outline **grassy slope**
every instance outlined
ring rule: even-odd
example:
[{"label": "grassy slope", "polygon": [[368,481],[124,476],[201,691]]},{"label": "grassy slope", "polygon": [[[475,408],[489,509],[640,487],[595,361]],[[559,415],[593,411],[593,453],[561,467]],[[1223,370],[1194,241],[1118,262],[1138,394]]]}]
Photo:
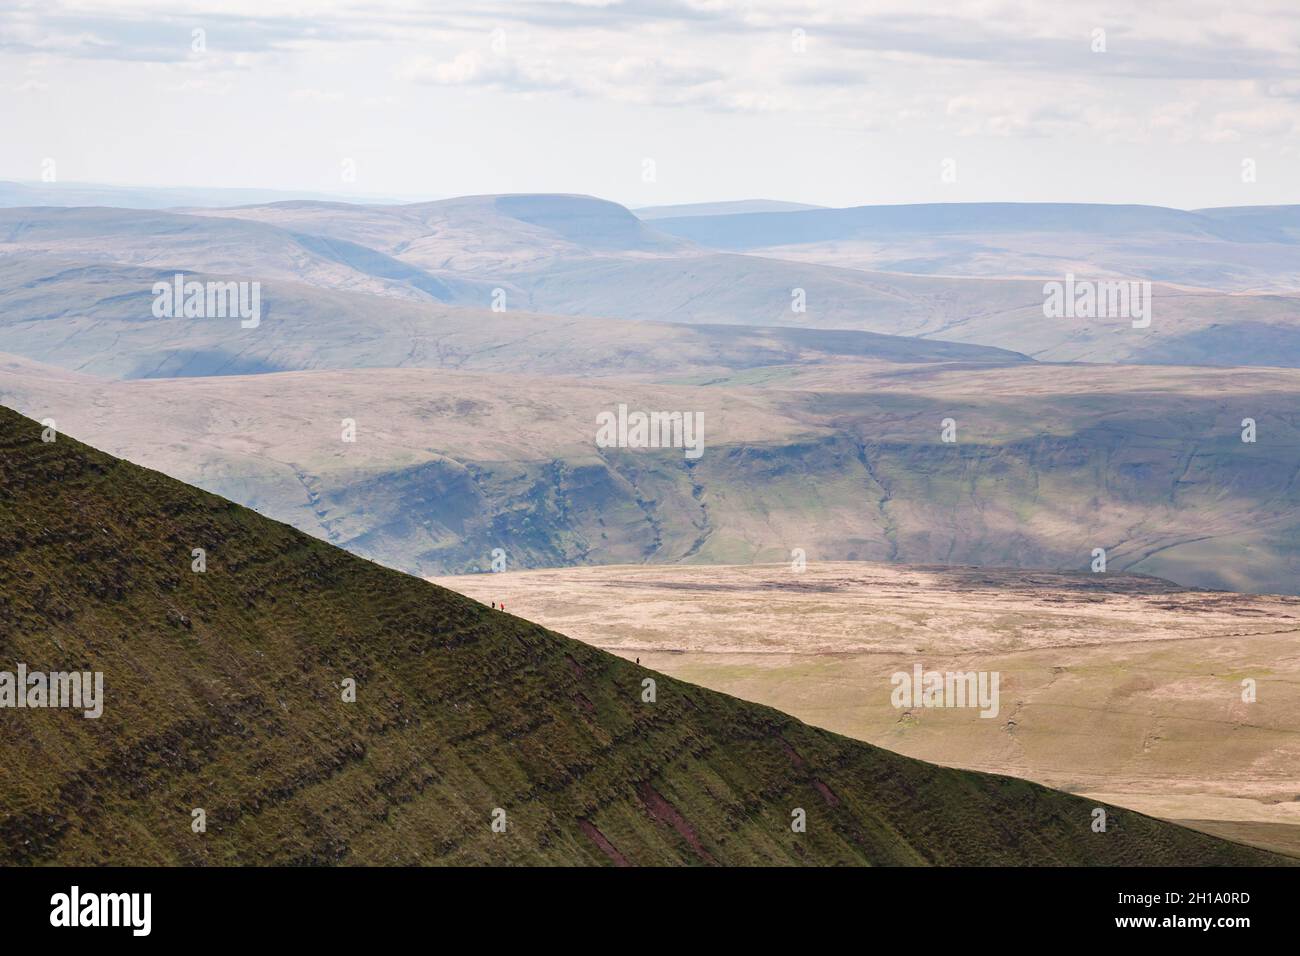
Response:
[{"label": "grassy slope", "polygon": [[[659,676],[658,703],[640,703],[642,668],[408,576],[381,568],[221,499],[67,439],[42,444],[37,423],[0,408],[0,659],[5,667],[103,670],[107,702],[98,722],[61,710],[0,710],[0,862],[15,863],[602,863],[615,854],[633,863],[1263,863],[1278,858],[1124,811],[1112,809],[1109,833],[1089,832],[1091,804],[1023,781],[935,767],[811,728],[775,711]],[[499,805],[510,812],[508,833],[492,834],[488,815]],[[358,680],[358,703],[342,703],[337,684],[345,676]],[[207,548],[208,572],[190,572],[190,549]],[[807,808],[808,833],[790,832],[790,810]],[[190,832],[192,807],[207,809],[208,833]]]},{"label": "grassy slope", "polygon": [[[440,578],[437,582],[482,601],[502,598],[516,612],[540,624],[687,681],[779,709],[811,724],[916,758],[968,769],[1008,774],[1300,857],[1300,770],[1294,757],[1300,741],[1300,654],[1300,598],[1185,590],[1158,578],[1128,575],[825,562],[810,554],[807,569],[794,574],[789,563],[735,566],[647,566],[568,568]],[[967,710],[911,710],[904,716],[890,704],[890,674],[916,664],[935,670],[989,670],[1001,673],[1001,710],[997,719],[981,719]],[[1259,682],[1258,700],[1247,704],[1240,697],[1245,676]]]}]

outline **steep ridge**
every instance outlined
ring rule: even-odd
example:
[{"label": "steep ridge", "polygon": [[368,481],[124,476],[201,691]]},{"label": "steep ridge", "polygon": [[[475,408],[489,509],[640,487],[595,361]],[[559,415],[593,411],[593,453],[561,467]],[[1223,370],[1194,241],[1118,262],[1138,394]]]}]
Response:
[{"label": "steep ridge", "polygon": [[[916,758],[955,767],[1010,774],[1300,858],[1300,767],[1293,758],[1300,732],[1299,598],[1184,589],[1160,578],[1119,573],[1059,573],[989,568],[824,562],[810,552],[805,568],[796,572],[790,563],[736,566],[636,566],[553,569],[434,579],[479,601],[500,600],[530,620],[685,680],[779,709],[809,723]],[[928,670],[974,670],[1000,674],[1002,707],[995,719],[973,720],[953,709],[897,709],[891,704],[892,676],[917,664]],[[1257,698],[1242,700],[1246,674],[1262,689]]]},{"label": "steep ridge", "polygon": [[[36,671],[77,669],[103,672],[103,714],[95,720],[65,709],[4,710],[0,751],[0,863],[193,863],[479,863],[1268,864],[1282,859],[1112,807],[1106,833],[1091,832],[1092,803],[1019,780],[931,766],[806,726],[777,712],[665,677],[409,576],[378,567],[228,502],[62,437],[44,443],[38,423],[0,409],[0,656]],[[806,809],[807,833],[791,832],[791,813]],[[658,681],[656,702],[641,701],[646,678]],[[194,548],[206,549],[206,571],[191,570]],[[355,679],[356,702],[345,702],[339,687]],[[206,813],[206,833],[191,828],[195,808]],[[505,833],[489,825],[498,807],[506,813]]]}]

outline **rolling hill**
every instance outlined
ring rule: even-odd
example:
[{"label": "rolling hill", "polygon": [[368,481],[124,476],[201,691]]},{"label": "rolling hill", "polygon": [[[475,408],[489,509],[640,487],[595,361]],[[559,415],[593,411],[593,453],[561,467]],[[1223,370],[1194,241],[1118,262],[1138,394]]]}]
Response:
[{"label": "rolling hill", "polygon": [[[6,710],[0,765],[0,862],[8,864],[683,864],[1269,864],[1281,858],[1113,807],[1104,833],[1091,832],[1094,803],[1014,779],[932,766],[804,725],[778,712],[677,681],[414,578],[371,564],[231,503],[61,437],[45,443],[38,423],[0,409],[0,637],[5,659],[49,671],[76,669],[103,672],[105,700],[98,720],[62,709]],[[206,571],[192,570],[192,549],[206,548]],[[807,832],[792,832],[792,813],[806,811]],[[645,679],[658,681],[654,702],[642,702]],[[206,815],[202,833],[192,825],[196,808]]]},{"label": "rolling hill", "polygon": [[[719,326],[610,321],[599,317],[546,315],[515,309],[506,311],[339,291],[281,279],[265,280],[261,290],[262,320],[257,328],[242,328],[237,320],[154,317],[152,311],[154,282],[173,282],[173,270],[109,264],[84,265],[55,259],[0,256],[0,349],[37,361],[111,378],[193,377],[311,369],[384,368],[435,368],[539,374],[715,377],[761,366],[869,359],[891,362],[963,362],[977,364],[1028,361],[1024,356],[1001,349],[864,332],[733,325]],[[199,281],[237,278],[190,271],[186,278]]]},{"label": "rolling hill", "polygon": [[[115,209],[0,209],[0,263],[16,260],[24,285],[0,277],[0,293],[21,292],[36,313],[62,310],[67,300],[33,273],[48,259],[51,278],[64,268],[115,265],[302,285],[372,296],[371,311],[396,299],[481,310],[491,308],[590,318],[715,325],[772,326],[872,332],[995,347],[1050,361],[1233,365],[1293,364],[1300,344],[1300,284],[1290,209],[1187,212],[1147,207],[1025,205],[896,207],[679,217],[644,222],[619,205],[583,195],[478,196],[401,206],[304,201],[181,212]],[[1044,317],[1044,276],[1060,281],[1069,272],[1083,279],[1152,279],[1152,324],[1135,330],[1128,318],[1066,319]],[[749,247],[769,236],[786,235],[781,246]]]},{"label": "rolling hill", "polygon": [[24,265],[37,258],[78,265],[116,264],[148,267],[171,273],[183,271],[220,275],[243,280],[297,280],[330,289],[368,292],[376,295],[443,301],[452,295],[446,284],[416,267],[350,240],[295,232],[270,224],[244,219],[189,215],[177,212],[89,207],[0,209],[0,257],[17,259]]},{"label": "rolling hill", "polygon": [[[1295,241],[1286,227],[1286,208],[1263,213],[1194,213],[1158,207],[1054,204],[952,204],[655,218],[640,226],[624,208],[586,196],[478,196],[410,206],[358,206],[302,202],[195,212],[210,216],[246,218],[290,231],[363,244],[445,282],[454,303],[486,305],[490,287],[504,290],[511,307],[545,313],[680,323],[767,325],[874,332],[1000,347],[1042,360],[1216,365],[1293,363],[1300,340],[1300,304]],[[1068,273],[1096,280],[1117,277],[1153,279],[1153,324],[1134,330],[1128,318],[1046,319],[1042,276],[1059,281]],[[862,244],[894,250],[888,254],[860,255]],[[792,308],[795,289],[803,291],[803,311]]]},{"label": "rolling hill", "polygon": [[204,217],[253,221],[295,232],[360,243],[423,270],[500,277],[524,265],[591,256],[654,256],[692,254],[692,244],[648,226],[622,205],[588,196],[552,194],[516,194],[467,197],[397,206],[300,201],[224,209],[193,210]]}]

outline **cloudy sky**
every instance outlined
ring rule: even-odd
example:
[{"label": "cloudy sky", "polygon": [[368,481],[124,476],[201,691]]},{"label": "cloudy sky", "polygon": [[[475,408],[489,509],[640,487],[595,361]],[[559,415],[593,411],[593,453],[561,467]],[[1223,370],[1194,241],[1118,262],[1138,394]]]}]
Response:
[{"label": "cloudy sky", "polygon": [[836,205],[985,200],[1143,202],[1183,207],[1300,202],[1300,5],[1293,0],[997,2],[919,3],[914,0],[455,0],[339,3],[177,0],[0,1],[0,86],[4,131],[0,179],[37,180],[50,159],[60,182],[267,188],[426,198],[489,192],[554,191],[590,193],[634,205],[762,197]]}]

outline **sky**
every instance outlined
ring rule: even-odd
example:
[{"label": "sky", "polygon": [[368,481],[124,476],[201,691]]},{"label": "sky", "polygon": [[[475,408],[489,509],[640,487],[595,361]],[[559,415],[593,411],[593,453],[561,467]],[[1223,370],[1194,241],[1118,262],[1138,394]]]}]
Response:
[{"label": "sky", "polygon": [[635,206],[760,198],[843,206],[882,203],[986,201],[1138,202],[1179,207],[1300,203],[1300,4],[1295,0],[929,3],[858,0],[445,0],[339,3],[227,0],[221,3],[144,0],[0,0],[0,179],[160,186],[241,187],[430,199],[470,193],[583,192]]}]

